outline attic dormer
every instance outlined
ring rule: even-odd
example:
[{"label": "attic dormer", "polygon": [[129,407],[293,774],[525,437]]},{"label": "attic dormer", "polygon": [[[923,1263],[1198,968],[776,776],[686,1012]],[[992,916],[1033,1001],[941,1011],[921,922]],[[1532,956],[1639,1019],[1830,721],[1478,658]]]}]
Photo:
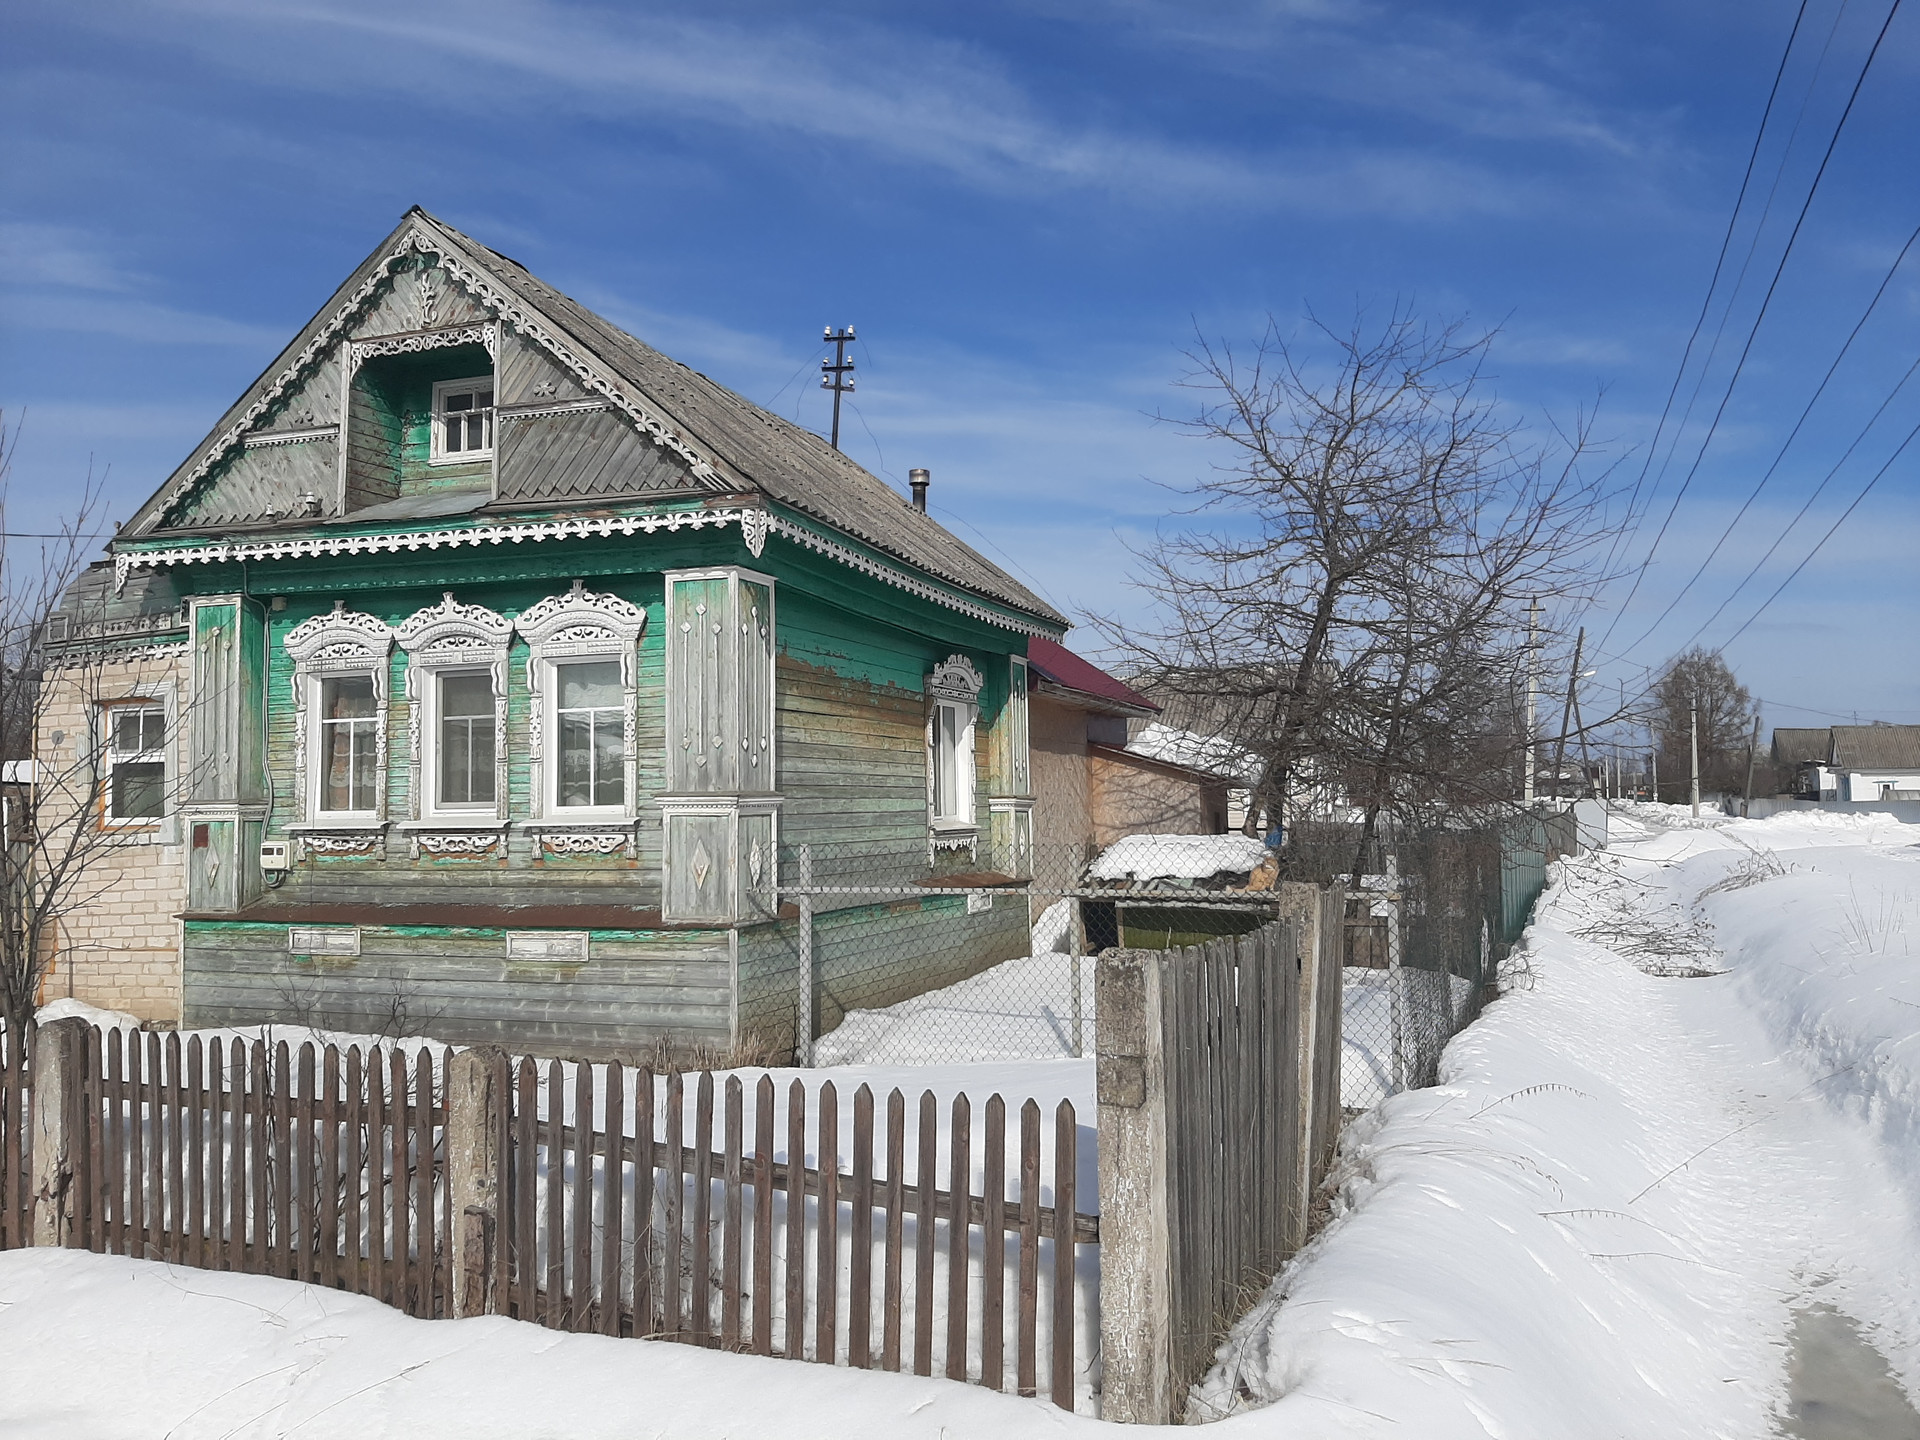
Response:
[{"label": "attic dormer", "polygon": [[348,389],[345,469],[343,493],[347,515],[396,502],[468,495],[480,499],[492,493],[496,436],[494,326],[487,324],[355,342],[353,371]]}]

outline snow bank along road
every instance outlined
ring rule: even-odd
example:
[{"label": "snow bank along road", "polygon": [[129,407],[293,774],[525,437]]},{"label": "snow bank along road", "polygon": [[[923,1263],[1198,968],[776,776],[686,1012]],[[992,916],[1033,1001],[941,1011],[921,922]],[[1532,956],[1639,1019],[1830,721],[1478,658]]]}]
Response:
[{"label": "snow bank along road", "polygon": [[[1911,1395],[1920,1383],[1920,826],[1817,815],[1698,825],[1644,806],[1645,836],[1561,867],[1522,952],[1512,990],[1449,1047],[1439,1087],[1395,1098],[1348,1133],[1331,1223],[1230,1340],[1195,1406],[1235,1434],[1580,1440],[1765,1436],[1778,1432],[1794,1314],[1820,1303],[1856,1319]],[[545,1331],[503,1320],[415,1322],[370,1301],[289,1284],[74,1253],[0,1254],[0,1433],[10,1437],[991,1436],[998,1440],[1091,1431],[1098,1423],[972,1387]]]}]

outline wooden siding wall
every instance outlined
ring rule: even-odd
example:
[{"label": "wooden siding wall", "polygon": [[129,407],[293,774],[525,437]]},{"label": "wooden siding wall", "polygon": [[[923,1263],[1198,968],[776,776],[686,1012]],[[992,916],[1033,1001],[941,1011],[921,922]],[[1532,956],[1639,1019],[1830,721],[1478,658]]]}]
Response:
[{"label": "wooden siding wall", "polygon": [[[409,858],[405,835],[390,829],[383,857],[317,857],[302,862],[274,897],[277,901],[323,905],[423,903],[510,905],[618,904],[640,909],[658,908],[660,885],[660,817],[650,800],[665,787],[664,681],[660,577],[640,576],[628,581],[596,582],[649,611],[636,666],[637,857],[541,857],[525,830],[508,830],[505,858]],[[305,798],[295,787],[294,667],[284,648],[285,634],[309,614],[328,607],[271,614],[268,751],[275,801],[268,839],[297,839],[288,826],[305,822]],[[526,683],[527,646],[516,640],[509,657],[507,735],[510,817],[529,818],[535,779],[528,756],[531,696]],[[387,813],[397,824],[410,814],[411,788],[406,655],[396,648],[389,660]],[[567,586],[558,580],[539,585],[459,588],[456,598],[513,615]],[[395,625],[440,597],[428,591],[388,591],[377,605],[365,594],[348,599]]]},{"label": "wooden siding wall", "polygon": [[1007,666],[1004,655],[968,649],[871,622],[787,588],[780,592],[776,717],[783,841],[787,844],[889,847],[909,854],[927,844],[929,812],[925,682],[934,665],[955,652],[967,654],[986,676],[975,737],[976,822],[986,837],[993,728],[1006,712]]},{"label": "wooden siding wall", "polygon": [[425,1033],[454,1044],[499,1044],[599,1057],[635,1056],[662,1035],[725,1045],[732,1036],[732,966],[730,936],[714,931],[590,931],[588,963],[508,960],[503,931],[430,927],[363,927],[359,957],[308,957],[287,954],[286,926],[188,921],[185,931],[186,1007],[194,1025],[239,1027],[292,1022],[352,1033],[407,1036]]},{"label": "wooden siding wall", "polygon": [[235,451],[204,483],[188,512],[173,522],[188,527],[208,527],[257,522],[300,514],[300,496],[310,493],[320,500],[323,514],[333,514],[337,479],[337,440],[330,435],[298,443]]},{"label": "wooden siding wall", "polygon": [[348,397],[345,442],[347,446],[344,509],[349,512],[395,498],[398,494],[397,452],[400,436],[400,417],[392,411],[384,396],[370,385],[364,371],[352,383]]}]

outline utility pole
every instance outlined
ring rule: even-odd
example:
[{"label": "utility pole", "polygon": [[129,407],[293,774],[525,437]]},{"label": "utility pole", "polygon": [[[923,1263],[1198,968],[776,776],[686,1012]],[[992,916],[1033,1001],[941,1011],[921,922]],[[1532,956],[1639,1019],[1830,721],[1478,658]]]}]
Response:
[{"label": "utility pole", "polygon": [[1693,818],[1699,816],[1700,799],[1697,712],[1697,694],[1690,702],[1690,799]]},{"label": "utility pole", "polygon": [[1758,742],[1761,726],[1761,716],[1756,712],[1749,748],[1749,756],[1742,810],[1742,818],[1748,818],[1752,793]]},{"label": "utility pole", "polygon": [[821,361],[821,387],[833,393],[831,444],[835,451],[839,450],[841,400],[842,394],[854,392],[854,363],[846,358],[846,347],[856,339],[854,326],[848,325],[839,330],[824,326],[823,342],[835,345],[834,359]]},{"label": "utility pole", "polygon": [[1536,744],[1536,717],[1537,695],[1536,662],[1536,635],[1538,604],[1537,600],[1529,600],[1528,613],[1526,725],[1523,801],[1530,809],[1535,800]]},{"label": "utility pole", "polygon": [[1562,774],[1569,723],[1573,720],[1576,704],[1576,690],[1584,648],[1584,626],[1578,633],[1562,716],[1562,723],[1555,754],[1553,782],[1555,799],[1559,800]]}]

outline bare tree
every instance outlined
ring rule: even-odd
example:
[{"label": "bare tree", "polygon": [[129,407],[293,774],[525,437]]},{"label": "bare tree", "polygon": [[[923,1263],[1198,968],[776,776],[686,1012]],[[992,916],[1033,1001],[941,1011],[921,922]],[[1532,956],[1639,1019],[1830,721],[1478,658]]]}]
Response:
[{"label": "bare tree", "polygon": [[[127,653],[103,642],[105,626],[74,593],[97,542],[102,512],[101,483],[90,474],[52,534],[16,534],[8,523],[9,482],[18,429],[0,424],[0,757],[5,759],[5,845],[0,847],[0,1022],[4,1022],[11,1056],[20,1054],[19,1041],[37,1008],[43,979],[62,952],[60,917],[98,898],[110,881],[99,862],[134,838],[131,829],[103,823],[114,773],[105,760],[108,738],[101,709],[128,670]],[[77,720],[50,745],[46,738],[56,710]]]},{"label": "bare tree", "polygon": [[1261,763],[1251,811],[1293,818],[1308,795],[1343,790],[1372,831],[1381,816],[1507,803],[1519,797],[1520,688],[1530,600],[1553,612],[1587,597],[1600,582],[1600,554],[1609,535],[1610,466],[1597,464],[1587,420],[1532,447],[1487,391],[1481,369],[1491,335],[1468,333],[1460,322],[1430,326],[1399,307],[1371,329],[1363,315],[1344,333],[1313,322],[1314,345],[1302,348],[1270,324],[1249,355],[1201,340],[1185,383],[1205,397],[1196,416],[1177,423],[1221,452],[1222,460],[1189,490],[1191,523],[1165,531],[1143,554],[1142,586],[1158,603],[1160,622],[1141,628],[1102,624],[1135,673],[1179,717],[1199,714]]},{"label": "bare tree", "polygon": [[1744,787],[1748,752],[1757,707],[1718,652],[1696,647],[1673,659],[1655,684],[1650,697],[1654,728],[1658,737],[1660,773],[1675,797],[1684,796],[1690,779],[1692,724],[1697,715],[1700,772],[1703,790],[1734,791]]}]

